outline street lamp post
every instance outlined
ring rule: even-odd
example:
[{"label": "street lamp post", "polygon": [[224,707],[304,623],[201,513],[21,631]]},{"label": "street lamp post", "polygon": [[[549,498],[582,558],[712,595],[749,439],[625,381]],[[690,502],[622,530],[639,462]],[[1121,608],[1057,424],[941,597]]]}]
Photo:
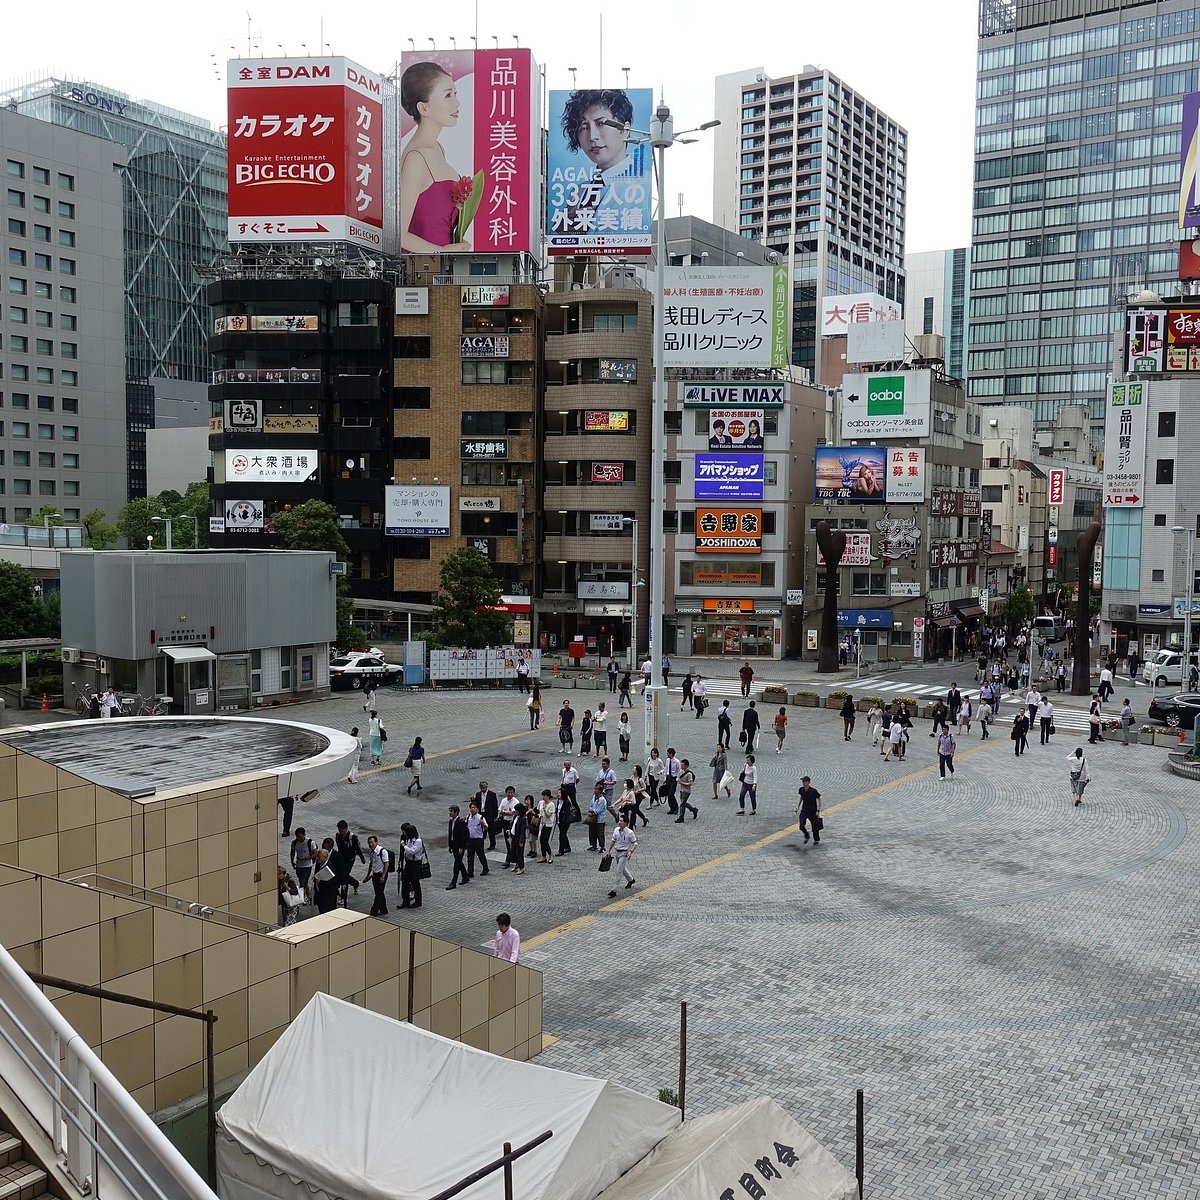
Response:
[{"label": "street lamp post", "polygon": [[172,538],[173,532],[173,522],[171,518],[155,516],[151,518],[151,523],[156,524],[164,524],[166,533],[166,544],[165,548],[170,551],[173,547],[173,542]]},{"label": "street lamp post", "polygon": [[636,665],[638,564],[638,518],[622,517],[622,526],[632,526],[632,545],[630,591],[631,603],[631,630],[630,643],[628,651],[628,663],[631,674]]},{"label": "street lamp post", "polygon": [[1187,527],[1180,525],[1172,525],[1172,532],[1188,534],[1185,562],[1184,629],[1183,651],[1181,669],[1181,691],[1190,690],[1190,657],[1192,641],[1192,615],[1194,588],[1194,554],[1195,538]]},{"label": "street lamp post", "polygon": [[665,150],[674,144],[694,141],[683,134],[704,131],[721,123],[713,119],[693,129],[675,133],[671,111],[665,103],[658,103],[648,131],[637,130],[609,118],[602,123],[623,130],[628,141],[648,143],[655,153],[655,173],[657,209],[653,337],[654,384],[652,408],[652,443],[649,565],[649,659],[651,666],[651,681],[644,692],[646,707],[645,742],[647,748],[664,745],[668,742],[667,711],[664,701],[666,689],[661,680],[665,601],[665,536],[664,532],[665,494],[665,424],[666,402],[665,365],[663,355],[666,252],[666,227]]}]

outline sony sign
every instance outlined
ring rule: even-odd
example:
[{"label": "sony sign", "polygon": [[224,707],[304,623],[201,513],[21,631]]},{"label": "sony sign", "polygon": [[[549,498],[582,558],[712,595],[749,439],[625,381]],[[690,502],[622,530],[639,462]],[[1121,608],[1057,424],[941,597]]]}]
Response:
[{"label": "sony sign", "polygon": [[79,86],[72,86],[67,94],[68,98],[75,102],[107,112],[112,112],[119,116],[124,115],[128,102],[87,90]]}]

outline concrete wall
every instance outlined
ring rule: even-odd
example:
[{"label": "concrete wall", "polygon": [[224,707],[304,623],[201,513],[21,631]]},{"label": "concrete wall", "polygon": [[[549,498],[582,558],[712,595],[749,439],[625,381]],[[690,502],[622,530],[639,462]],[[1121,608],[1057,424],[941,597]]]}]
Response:
[{"label": "concrete wall", "polygon": [[147,483],[147,495],[155,495],[167,489],[182,491],[188,482],[204,481],[211,462],[207,421],[203,427],[175,427],[155,428],[146,431]]}]

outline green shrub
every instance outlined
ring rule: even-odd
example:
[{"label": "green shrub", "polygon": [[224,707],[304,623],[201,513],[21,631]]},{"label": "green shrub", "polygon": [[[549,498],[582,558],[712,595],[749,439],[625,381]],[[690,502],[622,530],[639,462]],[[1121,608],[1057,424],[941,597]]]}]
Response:
[{"label": "green shrub", "polygon": [[829,691],[828,696],[829,699],[841,699],[843,700],[851,694],[848,691],[841,689]]},{"label": "green shrub", "polygon": [[61,675],[41,675],[28,678],[27,692],[38,694],[45,693],[49,695],[63,695],[63,680]]}]

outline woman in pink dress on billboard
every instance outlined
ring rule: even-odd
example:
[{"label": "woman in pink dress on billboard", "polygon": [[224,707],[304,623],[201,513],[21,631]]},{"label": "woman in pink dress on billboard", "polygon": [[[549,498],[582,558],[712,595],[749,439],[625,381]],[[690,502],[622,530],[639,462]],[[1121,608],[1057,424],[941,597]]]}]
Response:
[{"label": "woman in pink dress on billboard", "polygon": [[451,192],[462,176],[447,161],[439,139],[443,130],[457,125],[459,115],[459,102],[455,83],[442,67],[432,62],[421,62],[409,66],[402,75],[400,94],[402,108],[416,122],[416,128],[402,154],[400,166],[401,204],[400,237],[402,250],[413,253],[464,252],[471,250],[470,242],[453,240],[459,211]]}]

